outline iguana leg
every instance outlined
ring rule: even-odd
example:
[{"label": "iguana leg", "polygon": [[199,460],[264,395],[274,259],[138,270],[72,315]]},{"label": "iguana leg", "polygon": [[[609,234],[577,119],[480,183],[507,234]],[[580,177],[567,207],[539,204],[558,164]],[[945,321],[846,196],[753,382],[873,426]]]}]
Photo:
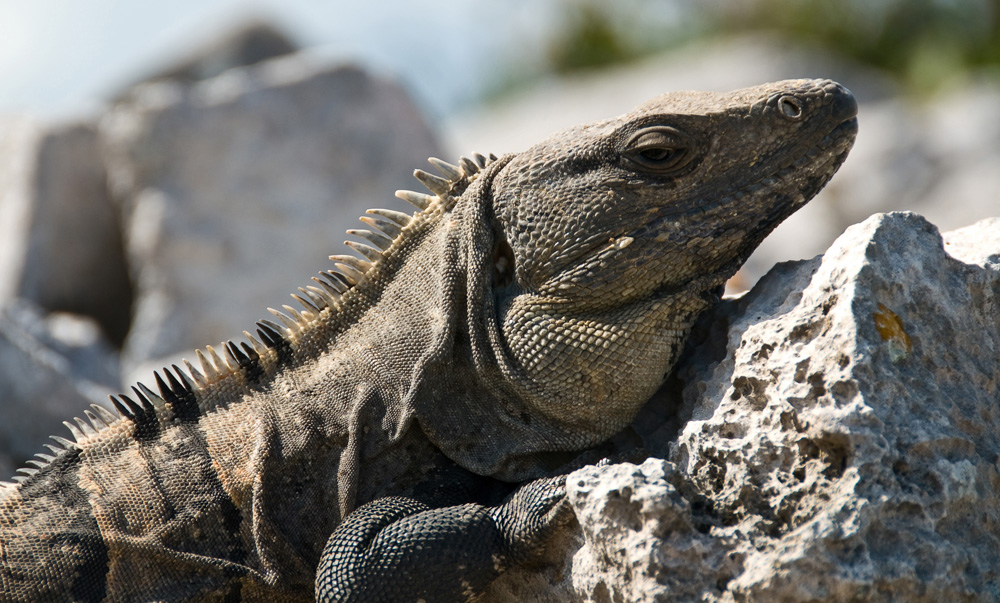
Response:
[{"label": "iguana leg", "polygon": [[539,554],[551,535],[568,518],[571,511],[565,500],[565,476],[533,481],[520,488],[499,505],[489,508],[475,503],[438,508],[408,498],[388,497],[364,505],[348,516],[328,540],[317,571],[316,588],[317,602],[362,602],[367,603],[423,600],[427,603],[469,601],[482,592],[505,569],[527,562]]}]

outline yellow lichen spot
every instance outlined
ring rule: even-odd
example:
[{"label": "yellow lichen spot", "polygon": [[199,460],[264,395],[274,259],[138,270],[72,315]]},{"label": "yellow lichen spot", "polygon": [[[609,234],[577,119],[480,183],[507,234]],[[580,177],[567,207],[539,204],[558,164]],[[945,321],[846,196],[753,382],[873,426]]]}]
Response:
[{"label": "yellow lichen spot", "polygon": [[897,362],[905,358],[910,351],[912,346],[910,338],[906,332],[902,321],[899,316],[883,304],[879,303],[877,311],[873,313],[873,317],[877,331],[884,342],[887,342],[890,358],[893,362]]}]

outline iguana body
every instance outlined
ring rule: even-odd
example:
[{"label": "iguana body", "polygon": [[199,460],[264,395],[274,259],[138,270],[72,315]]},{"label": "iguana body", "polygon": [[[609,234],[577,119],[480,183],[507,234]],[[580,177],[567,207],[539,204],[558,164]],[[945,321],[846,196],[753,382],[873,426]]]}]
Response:
[{"label": "iguana body", "polygon": [[[817,193],[843,161],[856,133],[856,103],[847,91],[831,81],[796,80],[723,94],[679,93],[656,98],[626,116],[565,131],[518,155],[437,165],[445,178],[416,173],[434,194],[398,193],[421,208],[413,217],[381,210],[366,219],[375,231],[355,231],[379,248],[354,245],[368,260],[336,255],[337,269],[303,292],[301,314],[290,308],[280,324],[263,321],[246,343],[198,353],[201,368],[167,369],[156,376],[156,392],[141,385],[115,401],[117,412],[98,409],[70,428],[76,441],[63,440],[15,485],[0,488],[0,592],[15,601],[311,601],[317,582],[322,597],[365,600],[470,597],[504,566],[522,561],[544,536],[559,497],[558,482],[534,482],[500,506],[433,507],[461,502],[499,502],[495,491],[477,495],[475,474],[515,483],[551,474],[568,453],[595,445],[626,426],[670,370],[694,318],[715,300],[717,290],[772,228]],[[407,552],[425,537],[435,558],[450,559],[486,532],[484,553],[452,572],[461,585],[370,585],[399,567],[415,573],[423,562]],[[382,500],[343,524],[316,574],[329,535],[361,504]],[[441,528],[442,541],[427,535]]]}]

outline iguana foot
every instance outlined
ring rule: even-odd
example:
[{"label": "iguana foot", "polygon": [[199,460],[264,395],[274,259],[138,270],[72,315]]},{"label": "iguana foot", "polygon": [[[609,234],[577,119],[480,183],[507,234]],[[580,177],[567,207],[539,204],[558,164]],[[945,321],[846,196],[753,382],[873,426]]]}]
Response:
[{"label": "iguana foot", "polygon": [[471,504],[434,508],[410,498],[388,497],[364,505],[348,516],[331,536],[323,552],[316,578],[317,602],[358,602],[423,601],[430,603],[474,600],[505,569],[533,561],[554,533],[572,514],[565,498],[565,476],[531,481],[517,490],[501,504],[494,507]]}]

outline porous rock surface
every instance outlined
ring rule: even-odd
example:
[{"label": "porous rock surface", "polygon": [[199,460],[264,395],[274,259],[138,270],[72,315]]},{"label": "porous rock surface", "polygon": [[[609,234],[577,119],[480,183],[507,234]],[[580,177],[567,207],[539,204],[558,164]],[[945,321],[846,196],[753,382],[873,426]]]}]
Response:
[{"label": "porous rock surface", "polygon": [[533,592],[516,573],[497,582],[493,601],[515,591],[523,601],[989,601],[1000,597],[1000,350],[1000,219],[989,219],[942,237],[934,226],[912,213],[879,214],[847,230],[821,258],[778,266],[742,298],[724,301],[704,323],[712,326],[677,375],[683,386],[682,418],[686,421],[663,460],[583,468],[568,477],[568,491],[577,521],[542,579],[532,578]]}]

